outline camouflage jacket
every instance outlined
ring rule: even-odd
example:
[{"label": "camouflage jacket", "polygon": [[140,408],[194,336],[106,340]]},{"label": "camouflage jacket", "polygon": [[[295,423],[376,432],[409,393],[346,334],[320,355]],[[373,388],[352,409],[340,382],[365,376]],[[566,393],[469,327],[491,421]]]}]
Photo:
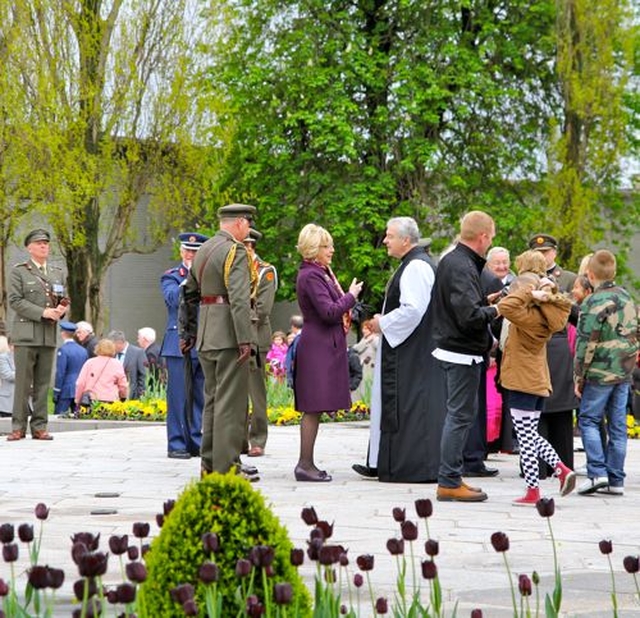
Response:
[{"label": "camouflage jacket", "polygon": [[601,384],[615,384],[630,380],[636,361],[638,349],[638,314],[636,306],[627,291],[611,282],[605,282],[596,289],[594,293],[583,301],[578,324],[576,352],[574,366],[574,375],[576,383],[580,385],[586,381]]}]

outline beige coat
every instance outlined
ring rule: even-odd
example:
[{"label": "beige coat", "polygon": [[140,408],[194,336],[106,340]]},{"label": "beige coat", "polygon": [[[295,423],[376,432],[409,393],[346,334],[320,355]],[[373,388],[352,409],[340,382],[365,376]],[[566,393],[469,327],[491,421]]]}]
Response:
[{"label": "beige coat", "polygon": [[565,327],[571,307],[571,301],[560,295],[554,295],[548,302],[539,302],[532,299],[531,290],[523,287],[501,300],[498,306],[501,314],[510,322],[500,370],[500,383],[504,388],[540,396],[549,396],[552,390],[546,351],[546,344],[554,332],[560,331]]}]

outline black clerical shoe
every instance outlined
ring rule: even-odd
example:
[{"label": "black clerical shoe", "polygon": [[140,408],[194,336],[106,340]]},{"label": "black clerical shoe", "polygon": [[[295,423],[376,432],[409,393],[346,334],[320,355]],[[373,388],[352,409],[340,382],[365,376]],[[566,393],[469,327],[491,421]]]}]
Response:
[{"label": "black clerical shoe", "polygon": [[173,459],[189,459],[191,458],[191,454],[185,450],[172,450],[174,451],[169,451],[167,457]]},{"label": "black clerical shoe", "polygon": [[482,468],[475,470],[465,470],[462,475],[466,477],[493,477],[499,475],[499,470],[496,468],[490,468],[483,466]]},{"label": "black clerical shoe", "polygon": [[358,474],[366,478],[378,478],[378,472],[377,468],[373,468],[365,465],[357,464],[353,464],[352,469]]}]

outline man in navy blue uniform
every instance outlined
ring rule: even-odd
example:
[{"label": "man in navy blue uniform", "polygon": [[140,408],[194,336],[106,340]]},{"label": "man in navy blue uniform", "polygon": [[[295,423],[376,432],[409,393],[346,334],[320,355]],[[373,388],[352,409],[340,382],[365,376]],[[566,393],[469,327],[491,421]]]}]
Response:
[{"label": "man in navy blue uniform", "polygon": [[[176,459],[188,459],[193,456],[200,456],[202,413],[204,402],[204,375],[198,359],[195,347],[190,350],[191,370],[191,385],[186,385],[185,360],[179,348],[178,325],[178,310],[180,298],[180,287],[186,278],[196,253],[207,237],[197,233],[184,233],[179,235],[181,264],[166,271],[161,278],[161,287],[168,313],[168,320],[160,354],[166,359],[167,375],[167,423],[168,457]],[[187,401],[188,390],[191,395]]]},{"label": "man in navy blue uniform", "polygon": [[74,404],[76,381],[84,363],[88,358],[88,354],[84,347],[74,340],[74,336],[77,326],[74,322],[62,321],[59,323],[61,336],[63,343],[57,351],[55,380],[53,391],[54,411],[56,415],[64,414],[76,408]]}]

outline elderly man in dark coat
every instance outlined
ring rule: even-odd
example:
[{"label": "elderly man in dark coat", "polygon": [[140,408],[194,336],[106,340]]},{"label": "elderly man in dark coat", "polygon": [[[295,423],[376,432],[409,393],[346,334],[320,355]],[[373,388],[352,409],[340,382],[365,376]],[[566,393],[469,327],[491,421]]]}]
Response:
[{"label": "elderly man in dark coat", "polygon": [[382,335],[375,367],[372,401],[370,437],[367,466],[353,465],[354,470],[363,476],[377,476],[382,482],[433,482],[437,480],[440,457],[440,439],[445,416],[443,380],[437,365],[431,354],[434,347],[431,335],[431,316],[428,310],[435,277],[435,267],[431,258],[419,244],[419,230],[414,219],[407,217],[396,217],[388,222],[384,243],[390,256],[402,260],[387,285],[382,315],[378,314],[372,320],[372,330]]}]

